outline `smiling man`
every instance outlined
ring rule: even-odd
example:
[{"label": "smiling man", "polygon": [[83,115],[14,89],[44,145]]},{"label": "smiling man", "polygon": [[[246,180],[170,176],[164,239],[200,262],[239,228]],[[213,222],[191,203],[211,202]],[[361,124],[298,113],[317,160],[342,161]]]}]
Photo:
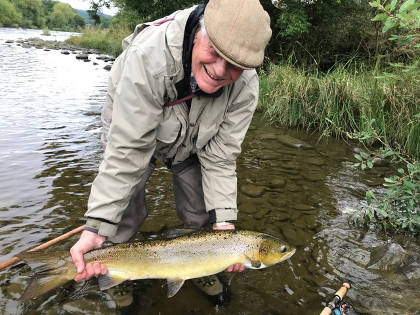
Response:
[{"label": "smiling man", "polygon": [[[236,160],[258,101],[258,79],[255,68],[263,62],[265,48],[271,36],[270,19],[258,0],[211,0],[201,5],[174,13],[160,20],[138,25],[133,33],[123,41],[124,52],[118,57],[112,68],[108,89],[108,98],[103,110],[103,141],[106,146],[104,158],[92,187],[89,199],[85,230],[70,251],[78,272],[76,280],[86,279],[92,276],[107,273],[106,267],[98,264],[84,264],[83,253],[102,246],[104,241],[125,242],[133,238],[148,214],[145,198],[145,186],[154,169],[156,160],[162,161],[173,172],[173,185],[178,216],[187,228],[235,229],[234,222],[237,218],[237,193]],[[211,295],[219,293],[218,281],[196,281]],[[227,271],[243,271],[243,265],[230,266]]]}]

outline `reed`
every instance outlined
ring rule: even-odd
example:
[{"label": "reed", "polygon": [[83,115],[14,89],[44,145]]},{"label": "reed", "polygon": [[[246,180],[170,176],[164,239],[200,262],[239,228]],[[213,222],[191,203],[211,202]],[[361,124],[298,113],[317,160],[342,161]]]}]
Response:
[{"label": "reed", "polygon": [[419,77],[412,73],[399,73],[397,78],[389,79],[381,79],[377,77],[375,70],[351,61],[346,64],[337,64],[329,73],[309,72],[302,68],[297,68],[290,64],[270,65],[267,72],[260,74],[260,98],[259,109],[273,122],[280,125],[292,127],[300,126],[309,129],[314,129],[325,135],[340,135],[361,138],[366,134],[373,134],[378,137],[365,137],[365,144],[374,145],[378,138],[394,147],[418,158],[420,154],[420,120],[418,115],[420,111],[418,103],[419,95]]},{"label": "reed", "polygon": [[127,26],[123,25],[117,25],[110,29],[92,29],[92,28],[83,30],[81,36],[72,36],[66,41],[69,43],[78,47],[91,48],[97,49],[103,52],[114,56],[118,56],[122,51],[121,43],[123,38],[129,35],[131,31]]}]

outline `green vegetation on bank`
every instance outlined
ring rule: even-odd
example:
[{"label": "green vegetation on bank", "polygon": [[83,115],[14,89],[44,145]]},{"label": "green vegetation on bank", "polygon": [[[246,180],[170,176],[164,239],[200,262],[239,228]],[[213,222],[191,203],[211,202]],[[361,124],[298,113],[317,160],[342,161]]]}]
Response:
[{"label": "green vegetation on bank", "polygon": [[0,27],[14,27],[31,28],[46,29],[44,28],[66,31],[78,31],[82,29],[86,26],[86,19],[81,16],[78,11],[75,10],[68,4],[57,1],[49,0],[0,0]]},{"label": "green vegetation on bank", "polygon": [[69,31],[76,31],[84,28],[86,24],[84,19],[72,9],[70,5],[67,4],[49,0],[0,0],[0,26],[11,27],[36,28],[41,29],[45,28]]},{"label": "green vegetation on bank", "polygon": [[[369,129],[392,146],[399,148],[403,152],[419,157],[420,152],[419,141],[420,131],[418,123],[419,119],[415,117],[419,110],[418,104],[419,94],[419,78],[413,73],[401,73],[398,80],[391,82],[377,78],[375,69],[370,69],[365,65],[350,61],[346,64],[338,64],[330,71],[326,73],[305,71],[289,64],[270,65],[266,71],[260,75],[260,109],[276,124],[292,127],[301,126],[311,130],[315,129],[326,135],[343,135],[354,139],[354,134],[361,134]],[[368,146],[375,144],[376,139],[365,139]]]},{"label": "green vegetation on bank", "polygon": [[316,68],[311,71],[302,66],[296,67],[290,63],[270,64],[260,77],[260,109],[274,122],[280,125],[294,127],[299,126],[309,129],[316,129],[324,135],[334,134],[359,141],[365,147],[362,152],[355,154],[356,162],[354,166],[366,170],[374,167],[375,160],[388,159],[398,168],[393,176],[384,178],[385,193],[377,196],[371,191],[366,192],[367,206],[360,210],[355,217],[356,221],[363,224],[373,223],[387,230],[398,231],[406,230],[416,234],[420,232],[420,107],[418,101],[420,96],[419,45],[419,4],[413,0],[401,1],[393,0],[385,4],[380,0],[376,0],[369,4],[378,10],[372,20],[383,22],[382,32],[390,41],[386,54],[377,53],[369,60],[362,62],[356,58],[337,63],[329,71],[322,73]]}]

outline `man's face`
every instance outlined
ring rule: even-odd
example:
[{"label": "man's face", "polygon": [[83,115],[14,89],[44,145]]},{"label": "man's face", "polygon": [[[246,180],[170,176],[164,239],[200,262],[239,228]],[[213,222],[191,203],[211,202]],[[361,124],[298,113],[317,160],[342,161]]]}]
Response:
[{"label": "man's face", "polygon": [[219,56],[212,46],[208,39],[207,35],[202,36],[201,32],[199,30],[195,36],[192,54],[192,70],[195,80],[202,91],[210,94],[215,92],[221,88],[234,82],[239,78],[243,71],[243,70],[227,62],[226,60]]}]

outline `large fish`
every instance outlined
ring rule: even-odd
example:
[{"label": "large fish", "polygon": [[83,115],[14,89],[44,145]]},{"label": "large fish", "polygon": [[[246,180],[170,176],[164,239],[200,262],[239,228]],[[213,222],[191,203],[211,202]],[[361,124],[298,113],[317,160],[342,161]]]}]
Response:
[{"label": "large fish", "polygon": [[[289,258],[295,253],[295,249],[279,239],[267,234],[243,230],[245,231],[226,231],[196,232],[171,239],[119,244],[105,248],[91,251],[84,255],[85,262],[99,262],[107,267],[108,273],[97,278],[101,291],[110,288],[126,280],[145,279],[167,279],[168,287],[168,297],[174,296],[182,286],[185,280],[219,273],[231,265],[239,263],[250,269],[260,269],[271,266]],[[26,252],[17,256],[24,261],[34,270],[35,275],[30,284],[25,291],[22,298],[27,299],[35,298],[73,279],[76,275],[76,269],[68,252],[54,253],[46,253]]]}]

